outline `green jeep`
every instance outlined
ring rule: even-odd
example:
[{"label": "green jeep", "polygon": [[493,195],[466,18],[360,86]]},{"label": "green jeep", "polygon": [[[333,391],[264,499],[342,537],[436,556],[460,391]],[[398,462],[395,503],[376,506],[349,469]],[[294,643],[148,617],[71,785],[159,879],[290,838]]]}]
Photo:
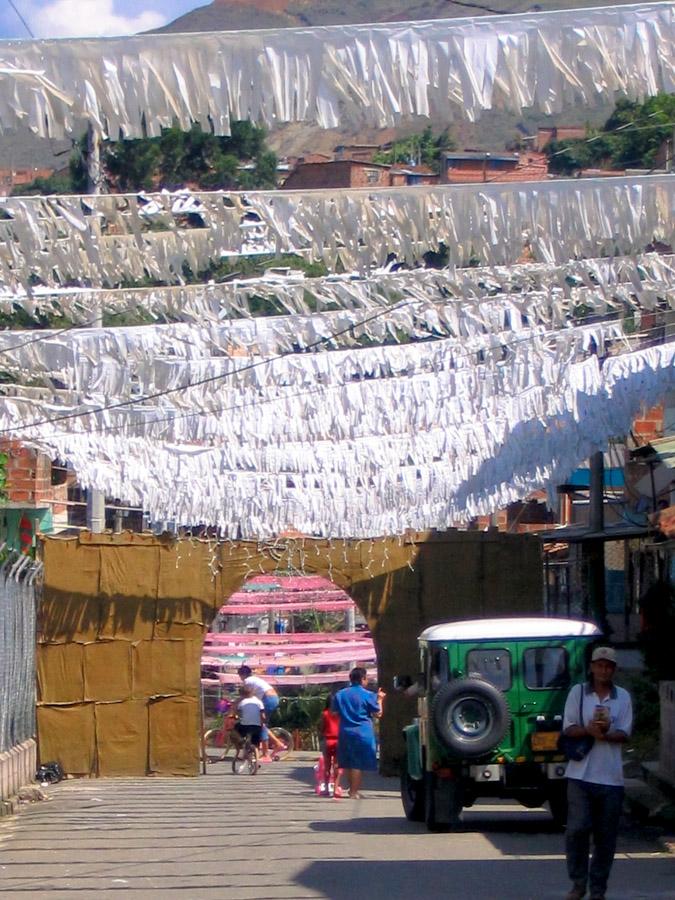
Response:
[{"label": "green jeep", "polygon": [[565,759],[556,748],[568,689],[585,678],[588,646],[602,635],[592,623],[558,618],[531,617],[458,621],[427,628],[420,636],[421,675],[415,685],[407,675],[394,680],[397,687],[418,698],[418,716],[404,731],[407,754],[401,781],[401,793],[405,814],[412,821],[425,821],[429,830],[458,824],[462,810],[481,796],[512,798],[531,809],[548,802],[554,820],[563,825],[566,817]]}]

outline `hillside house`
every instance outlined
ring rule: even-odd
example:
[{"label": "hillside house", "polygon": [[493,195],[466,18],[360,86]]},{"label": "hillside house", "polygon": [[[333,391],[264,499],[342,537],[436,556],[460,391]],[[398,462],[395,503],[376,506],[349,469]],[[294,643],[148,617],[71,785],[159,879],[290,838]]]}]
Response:
[{"label": "hillside house", "polygon": [[440,179],[442,183],[453,184],[492,182],[534,181],[548,179],[548,160],[545,154],[532,151],[517,153],[494,153],[482,151],[445,151],[441,158],[441,174]]}]

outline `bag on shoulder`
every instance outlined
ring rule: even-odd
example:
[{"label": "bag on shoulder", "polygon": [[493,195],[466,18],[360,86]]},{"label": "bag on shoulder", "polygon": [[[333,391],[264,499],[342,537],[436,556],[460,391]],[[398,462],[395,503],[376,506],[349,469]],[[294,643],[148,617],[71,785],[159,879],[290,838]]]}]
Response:
[{"label": "bag on shoulder", "polygon": [[[557,744],[558,750],[565,756],[568,761],[581,761],[586,757],[592,748],[595,740],[592,736],[586,735],[579,737],[571,737],[561,732]],[[580,690],[579,713],[579,721],[583,726],[583,685],[579,685]]]}]

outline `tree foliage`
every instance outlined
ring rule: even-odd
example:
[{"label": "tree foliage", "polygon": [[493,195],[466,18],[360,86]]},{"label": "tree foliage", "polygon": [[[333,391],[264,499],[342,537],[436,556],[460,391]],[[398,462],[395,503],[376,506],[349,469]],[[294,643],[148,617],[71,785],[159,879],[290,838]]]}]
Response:
[{"label": "tree foliage", "polygon": [[609,169],[642,168],[650,169],[655,165],[658,152],[666,141],[672,140],[675,117],[675,94],[661,94],[650,98],[643,103],[627,100],[620,100],[600,131],[588,128],[588,137],[583,140],[552,141],[546,148],[550,171],[561,174],[571,174],[582,169],[591,167]]},{"label": "tree foliage", "polygon": [[435,137],[432,127],[428,126],[422,132],[401,140],[394,141],[390,150],[376,152],[373,157],[374,162],[391,165],[397,163],[422,164],[438,171],[441,151],[455,149],[455,143],[448,128]]},{"label": "tree foliage", "polygon": [[[109,188],[114,191],[134,191],[188,186],[198,189],[263,189],[275,187],[277,158],[266,146],[266,131],[248,121],[231,122],[231,134],[224,138],[204,131],[197,123],[187,133],[175,126],[163,130],[159,137],[153,138],[103,142],[101,148],[101,162],[103,174]],[[88,139],[85,135],[75,144],[68,171],[47,179],[39,179],[15,192],[23,194],[87,192]]]}]

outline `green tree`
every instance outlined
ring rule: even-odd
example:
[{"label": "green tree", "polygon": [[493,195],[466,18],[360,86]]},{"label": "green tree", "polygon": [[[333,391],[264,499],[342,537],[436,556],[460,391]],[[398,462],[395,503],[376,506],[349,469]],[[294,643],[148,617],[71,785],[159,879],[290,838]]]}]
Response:
[{"label": "green tree", "polygon": [[391,165],[398,163],[415,163],[422,164],[438,171],[441,152],[445,150],[451,150],[455,148],[455,143],[448,128],[444,129],[438,136],[434,136],[432,127],[428,126],[420,133],[414,134],[407,138],[394,141],[390,150],[374,153],[373,162]]},{"label": "green tree", "polygon": [[161,158],[161,151],[157,141],[140,139],[136,140],[120,141],[104,145],[102,156],[103,166],[109,178],[113,179],[116,186],[123,191],[144,189],[148,190],[153,187],[155,174]]},{"label": "green tree", "polygon": [[549,159],[549,170],[561,174],[571,174],[583,168],[596,167],[609,169],[638,168],[651,168],[655,165],[658,152],[667,141],[672,141],[675,118],[675,94],[661,93],[641,103],[628,100],[619,100],[613,112],[600,130],[589,129],[586,139],[550,143],[546,149]]},{"label": "green tree", "polygon": [[[248,121],[233,121],[231,125],[232,133],[228,136],[215,136],[196,123],[186,133],[176,126],[164,129],[159,137],[105,142],[101,146],[101,164],[104,177],[112,190],[129,191],[148,190],[158,186],[173,189],[185,185],[205,189],[272,188],[276,186],[277,156],[266,147],[266,131]],[[86,133],[74,146],[69,165],[69,173],[38,180],[15,193],[86,193],[88,189],[88,147]]]}]

